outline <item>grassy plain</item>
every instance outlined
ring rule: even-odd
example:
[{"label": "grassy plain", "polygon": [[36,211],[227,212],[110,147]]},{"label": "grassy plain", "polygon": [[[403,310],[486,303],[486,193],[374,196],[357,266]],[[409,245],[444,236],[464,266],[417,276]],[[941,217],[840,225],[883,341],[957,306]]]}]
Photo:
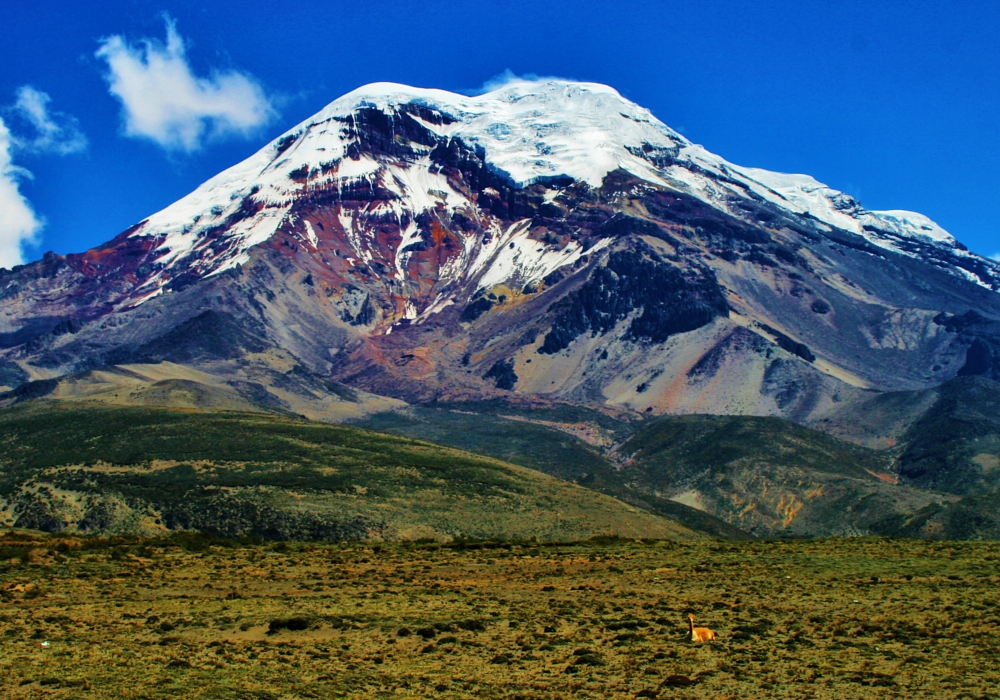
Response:
[{"label": "grassy plain", "polygon": [[[998,698],[1000,645],[1000,543],[863,539],[727,542],[684,542],[612,540],[575,543],[422,543],[392,544],[232,543],[176,534],[164,539],[100,540],[14,531],[0,538],[0,696],[7,698],[379,698],[765,698]],[[714,643],[696,646],[686,642],[684,617],[690,612],[719,635]]]}]

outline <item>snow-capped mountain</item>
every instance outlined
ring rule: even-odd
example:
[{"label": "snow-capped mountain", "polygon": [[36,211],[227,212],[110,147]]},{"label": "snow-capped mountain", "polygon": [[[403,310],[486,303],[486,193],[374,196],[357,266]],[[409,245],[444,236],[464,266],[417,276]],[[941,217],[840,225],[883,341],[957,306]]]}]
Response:
[{"label": "snow-capped mountain", "polygon": [[999,373],[1000,265],[971,253],[932,221],[915,212],[866,210],[854,199],[812,179],[734,165],[692,143],[605,85],[548,81],[514,83],[476,98],[382,82],[351,92],[184,198],[96,249],[79,255],[55,256],[0,274],[0,385],[112,363],[170,361],[210,370],[247,395],[290,405],[292,395],[319,391],[332,379],[382,394],[418,399],[511,392],[653,411],[766,413],[812,418],[855,391],[928,387],[958,373]]},{"label": "snow-capped mountain", "polygon": [[[135,290],[131,303],[140,303],[160,291],[175,269],[211,275],[248,261],[250,249],[296,221],[291,207],[314,191],[379,185],[395,196],[363,212],[377,217],[389,214],[410,220],[395,252],[397,278],[403,278],[408,258],[403,250],[418,238],[415,217],[442,206],[449,214],[476,209],[467,192],[456,191],[431,157],[432,151],[455,140],[480,155],[488,168],[516,188],[548,182],[547,198],[558,197],[558,183],[579,182],[599,189],[608,173],[620,169],[651,185],[690,195],[731,215],[747,219],[743,200],[766,201],[790,214],[810,217],[824,225],[858,234],[879,247],[916,256],[940,249],[950,271],[992,288],[1000,287],[1000,266],[967,252],[953,237],[923,215],[904,211],[868,212],[853,199],[804,175],[787,175],[733,165],[690,142],[606,85],[554,81],[515,83],[476,98],[388,83],[368,85],[340,98],[245,161],[205,183],[193,193],[141,223],[130,235],[157,241],[149,259],[158,270]],[[416,127],[426,129],[425,143],[411,143],[404,159],[378,158],[360,149],[366,134],[357,133],[357,114],[374,110],[387,117],[390,138],[397,119],[401,136]],[[517,262],[501,260],[501,267],[521,273],[523,283],[538,281],[558,263],[570,264],[577,259],[560,255],[532,256],[521,250]],[[381,253],[371,249],[372,240],[350,218],[342,221],[357,259],[369,261]],[[448,269],[453,278],[484,267],[486,259],[469,257]],[[315,246],[317,234],[307,222],[306,239]],[[488,278],[499,283],[496,272]]]}]

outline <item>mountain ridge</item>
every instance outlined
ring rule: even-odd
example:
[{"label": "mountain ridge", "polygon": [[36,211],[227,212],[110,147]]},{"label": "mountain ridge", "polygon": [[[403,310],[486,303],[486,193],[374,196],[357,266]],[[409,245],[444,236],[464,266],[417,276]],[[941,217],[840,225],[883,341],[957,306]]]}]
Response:
[{"label": "mountain ridge", "polygon": [[274,400],[330,396],[329,381],[408,401],[534,396],[641,412],[777,415],[801,422],[816,421],[874,391],[909,391],[929,388],[961,373],[1000,377],[1000,265],[973,254],[925,217],[909,212],[868,212],[852,199],[809,178],[735,166],[692,143],[604,85],[545,81],[516,83],[476,98],[381,83],[350,93],[187,196],[91,251],[0,271],[0,353],[9,386],[110,365],[177,361]]},{"label": "mountain ridge", "polygon": [[[645,181],[694,194],[704,201],[733,214],[721,196],[734,187],[793,211],[860,235],[873,244],[910,255],[925,251],[928,243],[975,262],[977,273],[962,265],[955,266],[977,282],[996,289],[1000,266],[968,253],[952,236],[921,214],[903,211],[867,212],[852,198],[804,175],[791,175],[735,166],[692,143],[605,85],[551,81],[543,83],[516,83],[472,99],[439,90],[418,89],[391,83],[376,83],[354,90],[279,137],[253,156],[213,178],[181,200],[136,225],[128,238],[161,238],[154,250],[163,254],[153,263],[167,266],[197,247],[197,234],[211,229],[247,208],[247,199],[262,207],[248,224],[238,220],[235,235],[230,224],[228,236],[246,238],[205,274],[217,274],[245,261],[246,249],[269,238],[280,224],[281,207],[290,203],[296,193],[316,184],[317,174],[349,186],[371,177],[380,168],[377,162],[357,152],[358,136],[349,128],[333,134],[331,127],[351,120],[356,130],[356,115],[363,110],[375,110],[402,120],[411,119],[438,137],[459,140],[484,156],[485,166],[518,188],[544,181],[576,181],[598,188],[609,173],[620,168]],[[430,192],[448,193],[448,183],[440,180],[397,193],[414,197],[408,204],[411,215],[435,207]],[[724,192],[716,192],[701,174],[709,171]],[[307,227],[307,237],[315,244],[316,233]],[[155,275],[137,289],[143,289],[157,279]],[[141,295],[131,303],[140,303],[150,297]],[[563,119],[545,118],[554,113]]]}]

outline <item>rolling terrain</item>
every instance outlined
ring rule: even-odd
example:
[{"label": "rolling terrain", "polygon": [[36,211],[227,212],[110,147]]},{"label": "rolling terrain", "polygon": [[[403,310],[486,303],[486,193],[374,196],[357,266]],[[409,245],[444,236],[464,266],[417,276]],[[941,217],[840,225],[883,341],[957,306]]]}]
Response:
[{"label": "rolling terrain", "polygon": [[[675,520],[695,530],[726,539],[746,539],[752,537],[749,533],[713,515],[646,490],[633,488],[612,457],[577,435],[581,433],[589,440],[605,444],[616,434],[627,434],[634,428],[630,424],[591,410],[568,406],[522,410],[502,404],[485,403],[481,404],[452,404],[453,408],[418,407],[402,412],[389,412],[372,415],[355,423],[371,429],[423,439],[490,456],[537,470],[612,496],[620,500]],[[500,415],[488,411],[501,411]]]},{"label": "rolling terrain", "polygon": [[[570,406],[522,408],[508,405],[469,403],[376,414],[359,421],[359,425],[459,447],[527,466],[617,497],[724,538],[880,535],[903,535],[923,537],[992,537],[986,504],[975,504],[987,519],[962,531],[935,524],[961,499],[952,491],[911,483],[900,474],[898,451],[872,449],[774,417],[698,416],[631,417],[630,421]],[[930,513],[938,514],[937,521],[929,522]]]},{"label": "rolling terrain", "polygon": [[43,401],[27,403],[0,411],[0,516],[3,525],[57,532],[87,532],[109,534],[153,534],[179,530],[205,530],[232,537],[247,535],[279,540],[369,540],[487,538],[569,540],[608,534],[674,539],[705,537],[674,521],[535,471],[458,450],[365,430],[260,413],[206,412]]},{"label": "rolling terrain", "polygon": [[882,454],[839,441],[829,436],[776,418],[717,416],[664,417],[653,422],[619,448],[630,458],[623,472],[635,488],[668,496],[719,517],[758,536],[847,536],[900,533],[924,508],[956,500],[947,494],[900,484],[891,461]]},{"label": "rolling terrain", "polygon": [[[726,416],[661,416],[592,409],[568,404],[485,401],[441,403],[413,406],[370,404],[350,424],[382,433],[359,445],[349,486],[329,476],[311,481],[316,460],[334,459],[329,453],[289,450],[279,459],[276,455],[287,443],[289,426],[299,425],[343,440],[351,428],[309,422],[281,408],[250,404],[230,389],[186,379],[156,379],[178,374],[179,368],[166,364],[94,370],[43,384],[47,395],[33,398],[22,390],[9,394],[10,408],[0,410],[0,423],[12,427],[3,439],[7,522],[55,531],[80,525],[104,532],[146,532],[180,528],[207,529],[232,535],[247,531],[278,538],[328,539],[413,536],[405,523],[416,523],[432,536],[467,536],[465,516],[450,518],[446,502],[419,515],[409,511],[388,526],[354,493],[356,525],[338,530],[345,493],[378,486],[390,473],[367,467],[369,458],[387,465],[406,456],[393,450],[388,433],[455,448],[570,482],[708,535],[721,538],[880,535],[958,539],[998,538],[996,467],[1000,454],[994,382],[981,378],[958,378],[933,390],[871,395],[857,422],[848,412],[829,420],[817,430],[774,417]],[[105,462],[124,470],[112,479],[104,475],[70,484],[65,473],[55,490],[30,486],[40,464],[63,465]],[[197,493],[201,515],[151,519],[148,515],[190,500]],[[509,519],[497,521],[488,536],[522,536],[527,525]],[[419,482],[405,483],[396,507],[402,512],[421,500]],[[287,499],[287,471],[303,470],[308,492]],[[94,441],[103,432],[140,437],[131,453],[110,440]],[[231,492],[214,520],[203,517],[219,505],[204,499],[222,485]],[[263,456],[262,474],[248,481],[241,464]],[[43,460],[23,472],[16,466],[18,454]],[[221,472],[187,468],[192,459],[217,465]],[[240,437],[236,458],[228,451],[230,426]],[[312,512],[330,528],[300,524]],[[95,527],[87,509],[108,510]],[[190,446],[179,439],[180,425],[190,427]],[[67,431],[65,441],[49,440],[51,430]],[[346,395],[344,405],[358,408],[361,398]],[[167,496],[162,487],[175,493],[169,503],[151,503]],[[552,501],[550,509],[559,513],[566,503]],[[560,495],[576,499],[577,491],[562,489]],[[447,478],[465,479],[459,470]]]}]

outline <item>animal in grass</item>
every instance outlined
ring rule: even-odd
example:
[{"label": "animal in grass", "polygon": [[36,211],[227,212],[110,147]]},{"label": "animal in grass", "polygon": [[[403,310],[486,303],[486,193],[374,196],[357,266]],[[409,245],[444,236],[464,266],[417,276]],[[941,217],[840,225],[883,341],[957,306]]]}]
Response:
[{"label": "animal in grass", "polygon": [[710,641],[715,639],[715,632],[710,629],[703,627],[694,627],[694,614],[688,614],[689,624],[689,637],[691,642],[700,643]]}]

